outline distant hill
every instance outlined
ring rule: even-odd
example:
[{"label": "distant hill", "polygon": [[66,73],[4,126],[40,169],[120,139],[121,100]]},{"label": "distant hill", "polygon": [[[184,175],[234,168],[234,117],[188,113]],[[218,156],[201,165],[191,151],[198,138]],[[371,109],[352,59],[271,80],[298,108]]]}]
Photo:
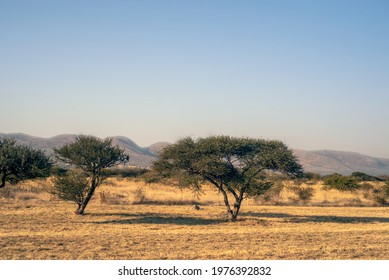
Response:
[{"label": "distant hill", "polygon": [[[8,134],[0,133],[0,138],[10,138],[15,139],[17,143],[27,145],[37,149],[43,150],[46,154],[51,155],[53,152],[53,148],[62,146],[66,143],[72,142],[75,139],[76,135],[70,134],[63,135],[59,135],[49,138],[42,138],[28,135],[20,133],[12,133]],[[117,145],[125,150],[126,153],[130,155],[129,165],[137,166],[142,167],[146,167],[150,166],[153,161],[157,158],[155,145],[150,146],[150,150],[148,147],[143,148],[139,146],[133,141],[127,137],[119,136],[114,136],[112,141],[114,145]]]},{"label": "distant hill", "polygon": [[[323,175],[337,173],[348,175],[356,171],[363,172],[374,176],[385,175],[389,175],[389,159],[380,158],[368,156],[353,152],[335,151],[328,150],[308,151],[296,149],[293,151],[306,171],[318,173]],[[159,152],[166,146],[170,144],[166,142],[159,142],[147,147],[140,147],[135,142],[128,138],[123,136],[113,136],[113,144],[117,145],[124,149],[130,156],[130,160],[129,165],[144,167],[149,167],[153,161],[157,159]],[[36,137],[20,133],[14,133],[8,134],[0,133],[0,138],[6,137],[15,139],[18,143],[27,145],[44,151],[48,154],[52,154],[54,147],[58,147],[74,140],[76,135],[68,134],[60,135],[49,138],[44,138]]]},{"label": "distant hill", "polygon": [[364,172],[365,173],[376,176],[389,174],[389,159],[380,158],[368,156],[359,153],[339,151],[323,150],[313,151],[297,150],[297,149],[293,151],[306,171],[318,173],[323,175],[335,173],[339,173],[344,175],[348,175],[356,171]]},{"label": "distant hill", "polygon": [[152,145],[148,147],[148,150],[154,154],[154,155],[158,155],[162,150],[165,147],[171,143],[165,142],[158,142],[154,144],[152,144]]}]

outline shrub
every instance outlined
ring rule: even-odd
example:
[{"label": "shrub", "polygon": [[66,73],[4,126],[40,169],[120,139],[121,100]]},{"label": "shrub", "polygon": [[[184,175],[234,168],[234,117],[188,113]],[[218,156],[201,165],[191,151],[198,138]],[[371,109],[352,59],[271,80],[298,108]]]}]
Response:
[{"label": "shrub", "polygon": [[386,183],[386,184],[379,189],[375,189],[374,192],[373,196],[373,200],[377,203],[382,206],[385,206],[389,204],[388,202],[389,198],[389,182]]},{"label": "shrub", "polygon": [[269,190],[265,192],[266,193],[260,195],[254,196],[254,201],[258,202],[262,201],[266,203],[274,203],[272,202],[278,203],[279,199],[280,199],[280,195],[283,189],[284,189],[284,185],[283,185],[281,180],[276,180]]},{"label": "shrub", "polygon": [[133,178],[138,177],[146,173],[147,171],[147,169],[135,167],[127,167],[123,168],[108,168],[102,171],[102,175],[106,177],[117,177],[119,176],[123,178]]},{"label": "shrub", "polygon": [[50,192],[52,194],[56,196],[61,199],[74,202],[78,205],[79,209],[85,200],[90,189],[89,184],[90,186],[90,180],[88,174],[85,172],[77,170],[73,170],[68,172],[64,175],[56,176],[53,180],[54,185]]},{"label": "shrub", "polygon": [[386,206],[388,204],[386,200],[387,200],[385,196],[381,194],[377,194],[373,196],[373,200],[379,205],[382,206]]},{"label": "shrub", "polygon": [[70,170],[68,169],[57,166],[53,166],[55,167],[52,167],[51,171],[51,175],[55,176],[59,176],[64,175]]},{"label": "shrub", "polygon": [[128,204],[127,196],[122,194],[112,194],[111,192],[103,190],[99,192],[100,203],[102,204],[115,205],[119,205]]},{"label": "shrub", "polygon": [[16,184],[16,183],[30,179],[48,177],[53,164],[51,160],[43,151],[37,150],[27,146],[17,144],[15,140],[11,139],[0,139],[0,188],[4,188],[7,183]]},{"label": "shrub", "polygon": [[381,179],[383,180],[381,181],[385,181],[389,182],[389,175],[382,175],[378,177]]},{"label": "shrub", "polygon": [[317,173],[311,172],[305,172],[304,175],[304,179],[312,180],[316,181],[320,179],[321,177],[321,175]]},{"label": "shrub", "polygon": [[141,187],[139,187],[133,191],[134,199],[133,204],[143,204],[146,200],[146,194],[143,188]]},{"label": "shrub", "polygon": [[295,186],[290,189],[297,195],[298,199],[298,200],[302,201],[305,203],[312,199],[312,198],[314,194],[314,189],[311,187],[310,187]]},{"label": "shrub", "polygon": [[2,188],[4,189],[0,189],[0,198],[8,199],[12,199],[16,197],[16,192],[14,188]]},{"label": "shrub", "polygon": [[324,179],[324,184],[327,189],[335,189],[341,191],[354,191],[358,189],[359,187],[355,178],[347,176],[343,176],[339,174],[335,174],[327,176]]},{"label": "shrub", "polygon": [[105,203],[103,204],[107,203],[108,199],[110,195],[110,192],[106,191],[102,190],[104,191],[100,191],[99,195],[100,199],[100,203]]},{"label": "shrub", "polygon": [[362,172],[354,172],[351,174],[351,178],[352,177],[359,181],[383,181],[383,179],[373,176],[367,174]]}]

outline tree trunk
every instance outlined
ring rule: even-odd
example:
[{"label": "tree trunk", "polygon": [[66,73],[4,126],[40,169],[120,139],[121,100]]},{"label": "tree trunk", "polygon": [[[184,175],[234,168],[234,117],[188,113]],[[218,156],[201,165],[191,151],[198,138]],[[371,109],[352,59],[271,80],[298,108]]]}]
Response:
[{"label": "tree trunk", "polygon": [[80,215],[83,213],[80,213],[80,210],[82,206],[82,203],[81,203],[77,205],[79,206],[78,207],[76,211],[75,210],[75,214],[80,214]]},{"label": "tree trunk", "polygon": [[81,205],[80,204],[78,208],[75,212],[76,214],[83,215],[86,207],[90,200],[94,194],[95,190],[98,185],[98,178],[94,177],[92,178],[91,187],[85,199]]},{"label": "tree trunk", "polygon": [[234,221],[232,222],[236,221],[237,217],[238,216],[242,201],[242,199],[240,199],[236,201],[234,205],[234,209],[232,214],[231,221]]},{"label": "tree trunk", "polygon": [[225,205],[227,210],[228,220],[230,221],[234,221],[234,213],[230,206],[228,199],[228,196],[224,189],[222,187],[218,189],[220,190],[220,191],[223,195]]},{"label": "tree trunk", "polygon": [[239,193],[239,197],[235,192],[233,193],[236,201],[234,205],[234,212],[233,221],[236,221],[237,217],[239,213],[242,201],[243,201],[244,195],[246,191],[246,186],[244,186],[240,189]]}]

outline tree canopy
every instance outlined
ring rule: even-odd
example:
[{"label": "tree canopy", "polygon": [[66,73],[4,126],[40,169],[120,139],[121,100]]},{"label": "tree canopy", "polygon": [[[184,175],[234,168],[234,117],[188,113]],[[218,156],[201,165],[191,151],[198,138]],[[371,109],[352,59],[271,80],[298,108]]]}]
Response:
[{"label": "tree canopy", "polygon": [[22,145],[18,145],[15,140],[6,138],[4,139],[0,139],[0,188],[6,187],[6,182],[15,183],[25,180],[49,176],[52,165],[50,158],[44,154],[44,152]]},{"label": "tree canopy", "polygon": [[123,152],[125,151],[116,146],[112,146],[112,138],[100,139],[94,136],[82,135],[78,135],[74,142],[66,144],[59,148],[54,149],[54,152],[57,159],[63,162],[79,168],[87,172],[98,174],[102,169],[114,166],[121,163],[127,162],[130,157]]},{"label": "tree canopy", "polygon": [[[153,165],[153,169],[163,178],[175,181],[178,185],[200,189],[206,181],[217,188],[223,195],[229,219],[235,221],[238,215],[242,201],[246,196],[263,194],[271,187],[272,183],[267,176],[269,172],[279,172],[294,176],[303,176],[303,171],[292,152],[284,143],[274,140],[243,138],[224,136],[211,136],[211,137],[195,139],[188,137],[180,140],[176,143],[166,147],[160,154],[160,158]],[[234,203],[232,209],[229,199],[229,195],[233,197]]]}]

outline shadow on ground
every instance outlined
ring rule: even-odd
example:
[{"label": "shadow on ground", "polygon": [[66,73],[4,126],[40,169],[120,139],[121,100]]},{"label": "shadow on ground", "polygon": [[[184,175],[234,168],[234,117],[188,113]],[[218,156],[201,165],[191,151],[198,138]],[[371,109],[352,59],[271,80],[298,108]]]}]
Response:
[{"label": "shadow on ground", "polygon": [[[128,217],[132,217],[134,218],[117,219],[102,221],[91,222],[97,224],[163,224],[186,225],[205,225],[218,224],[226,222],[225,220],[212,219],[208,219],[192,217],[182,217],[178,216],[162,215],[159,213],[132,214],[126,215],[128,214],[118,213],[117,216]],[[101,214],[98,216],[105,216],[109,217],[115,215],[115,213],[109,213],[105,215]]]},{"label": "shadow on ground", "polygon": [[[164,225],[162,224],[183,225],[209,225],[227,223],[227,219],[209,219],[197,217],[183,216],[176,216],[167,214],[155,213],[92,213],[87,215],[90,217],[98,217],[102,218],[106,216],[107,220],[101,221],[92,221],[89,223],[100,224],[157,224]],[[283,222],[290,223],[329,223],[352,224],[386,223],[389,223],[389,218],[383,217],[368,217],[346,216],[337,216],[331,215],[327,216],[323,215],[295,215],[283,213],[271,212],[262,213],[256,212],[242,212],[238,218],[238,222],[244,220],[247,218],[253,218],[264,219],[268,218],[279,219]]]},{"label": "shadow on ground", "polygon": [[303,216],[280,213],[254,213],[251,212],[247,213],[241,213],[241,217],[247,217],[270,218],[277,218],[284,219],[285,222],[298,223],[307,223],[311,222],[318,223],[340,223],[344,224],[351,223],[349,224],[368,223],[389,223],[389,218],[381,217],[366,217],[344,216],[335,216],[331,215],[327,216],[321,215],[314,215],[310,216],[302,215]]}]

